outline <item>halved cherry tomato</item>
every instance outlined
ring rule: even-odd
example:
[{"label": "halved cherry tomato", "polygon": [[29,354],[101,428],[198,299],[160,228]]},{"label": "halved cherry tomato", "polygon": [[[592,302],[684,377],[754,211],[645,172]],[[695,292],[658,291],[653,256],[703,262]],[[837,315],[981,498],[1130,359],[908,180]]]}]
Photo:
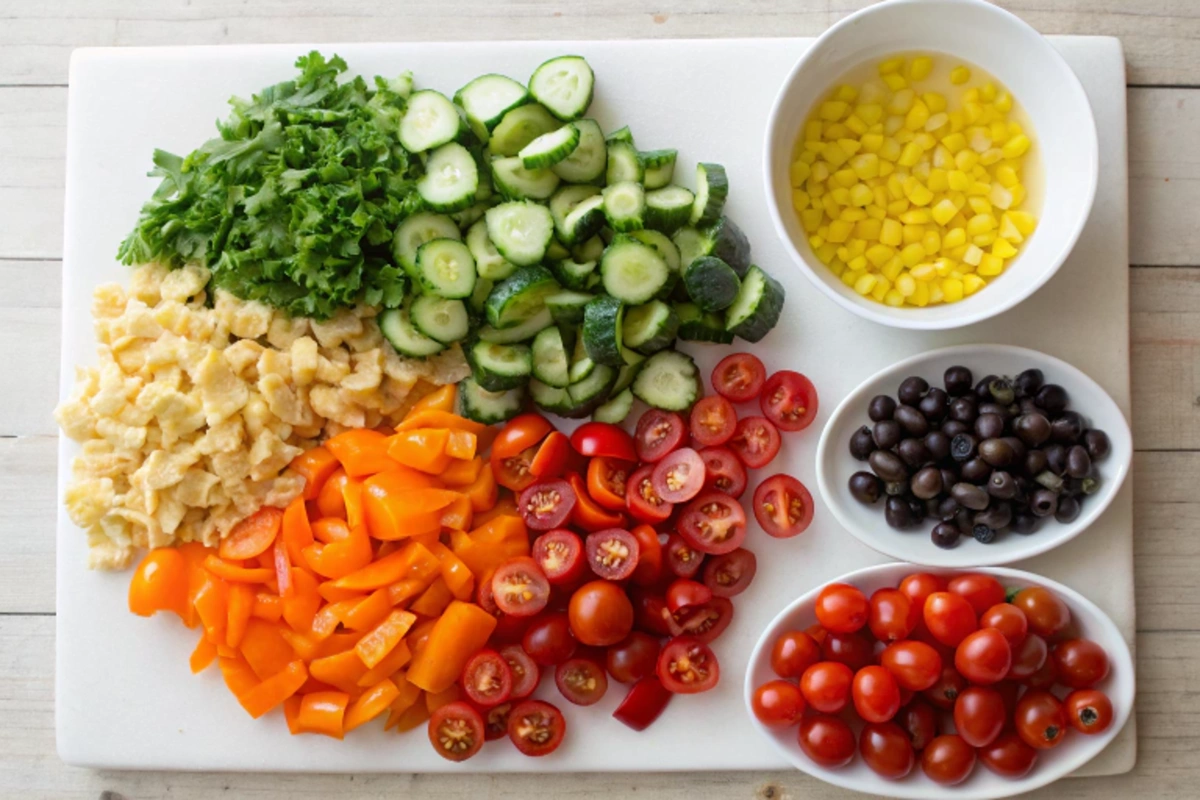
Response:
[{"label": "halved cherry tomato", "polygon": [[814,510],[811,494],[801,482],[789,475],[779,474],[764,480],[755,491],[753,501],[755,517],[766,533],[775,538],[790,538],[803,532],[810,525]]},{"label": "halved cherry tomato", "polygon": [[603,457],[597,457],[590,460],[587,471],[587,488],[592,500],[604,508],[615,511],[622,511],[626,509],[626,487],[629,473],[627,462]]},{"label": "halved cherry tomato", "polygon": [[638,459],[633,439],[625,430],[614,424],[599,422],[588,422],[577,428],[571,436],[570,443],[579,454],[588,457],[608,457],[632,462]]},{"label": "halved cherry tomato", "polygon": [[676,532],[669,535],[665,548],[668,566],[672,573],[678,577],[685,578],[692,578],[699,572],[704,560],[704,554],[695,548]]},{"label": "halved cherry tomato", "polygon": [[537,478],[532,473],[530,468],[537,451],[536,445],[509,456],[498,456],[494,447],[491,456],[491,466],[496,483],[515,492],[520,492],[535,482]]},{"label": "halved cherry tomato", "polygon": [[713,596],[713,591],[707,586],[691,579],[677,579],[668,586],[665,597],[668,610],[673,614],[683,608],[689,606],[699,605],[709,602]]},{"label": "halved cherry tomato", "polygon": [[698,451],[706,467],[705,488],[723,492],[739,499],[747,487],[748,479],[745,467],[729,447],[709,447]]},{"label": "halved cherry tomato", "polygon": [[566,467],[570,453],[569,441],[565,434],[553,430],[540,444],[530,464],[529,470],[536,478],[557,478],[562,475]]},{"label": "halved cherry tomato", "polygon": [[656,462],[681,445],[687,428],[683,418],[677,413],[650,407],[639,420],[635,432],[636,460],[646,463]]},{"label": "halved cherry tomato", "polygon": [[540,701],[533,700],[520,703],[510,713],[508,723],[508,735],[519,751],[527,756],[538,757],[546,755],[557,749],[561,743],[566,731],[566,722],[561,712],[551,704]]},{"label": "halved cherry tomato", "polygon": [[746,467],[755,469],[763,467],[772,461],[780,449],[781,442],[778,430],[769,420],[760,416],[750,416],[740,419],[733,436],[728,445]]},{"label": "halved cherry tomato", "polygon": [[576,503],[576,496],[568,482],[560,480],[542,480],[523,489],[518,500],[518,507],[528,527],[534,530],[549,530],[565,524]]},{"label": "halved cherry tomato", "polygon": [[507,737],[508,721],[512,708],[516,705],[515,701],[509,700],[487,709],[482,714],[485,724],[485,741],[492,741]]},{"label": "halved cherry tomato", "polygon": [[766,370],[761,360],[749,353],[734,353],[721,360],[714,369],[711,380],[714,390],[734,403],[748,402],[758,396],[762,390],[766,377]]},{"label": "halved cherry tomato", "polygon": [[573,586],[583,577],[587,568],[583,543],[579,536],[567,529],[555,529],[543,534],[536,539],[532,548],[531,556],[539,565],[552,586]]},{"label": "halved cherry tomato", "polygon": [[694,449],[685,447],[673,451],[656,464],[651,476],[651,482],[656,494],[664,501],[671,504],[686,502],[699,494],[705,483],[706,469],[703,461]]},{"label": "halved cherry tomato", "polygon": [[640,551],[637,539],[628,531],[618,528],[590,533],[585,541],[585,546],[588,564],[596,575],[602,578],[614,581],[623,580],[631,575],[636,567]]},{"label": "halved cherry tomato", "polygon": [[698,446],[705,447],[722,445],[732,437],[737,421],[736,411],[730,401],[719,395],[711,395],[701,399],[693,406],[689,420],[689,428],[692,439]]},{"label": "halved cherry tomato", "polygon": [[625,521],[624,515],[618,512],[608,511],[602,508],[588,495],[586,486],[582,478],[576,473],[568,473],[567,480],[576,496],[576,503],[572,512],[571,522],[587,531],[593,531],[622,526]]},{"label": "halved cherry tomato", "polygon": [[800,691],[796,684],[783,680],[775,679],[757,687],[752,697],[752,709],[758,720],[768,727],[787,728],[798,723],[802,717],[806,704]]},{"label": "halved cherry tomato", "polygon": [[508,560],[498,567],[492,577],[492,589],[495,603],[500,610],[509,615],[528,617],[536,614],[546,607],[550,593],[550,584],[538,565],[532,558],[520,556]]},{"label": "halved cherry tomato", "polygon": [[540,679],[540,671],[538,665],[520,645],[514,644],[501,648],[499,652],[506,662],[512,675],[512,684],[510,698],[519,699],[527,697],[536,689]]},{"label": "halved cherry tomato", "polygon": [[602,667],[589,658],[575,657],[557,666],[555,673],[555,683],[560,693],[570,702],[577,705],[586,706],[599,702],[607,691],[608,685],[607,675]]},{"label": "halved cherry tomato", "polygon": [[720,555],[708,560],[705,566],[703,580],[715,596],[731,598],[746,590],[756,574],[757,563],[754,553],[742,547],[728,553]]},{"label": "halved cherry tomato", "polygon": [[728,598],[714,597],[702,604],[685,606],[665,617],[671,636],[688,636],[704,644],[712,642],[731,624],[734,607]]},{"label": "halved cherry tomato", "polygon": [[535,618],[526,631],[522,641],[522,648],[534,662],[541,666],[557,665],[574,655],[577,643],[571,632],[568,614],[561,612],[551,612]]},{"label": "halved cherry tomato", "polygon": [[597,647],[612,645],[624,639],[632,630],[635,618],[634,608],[628,596],[622,588],[610,581],[594,580],[583,585],[572,594],[568,606],[568,617],[571,634],[579,641],[586,645]]},{"label": "halved cherry tomato", "polygon": [[654,486],[653,478],[654,466],[647,464],[634,471],[629,478],[625,495],[626,503],[631,515],[639,521],[649,524],[656,524],[667,520],[673,512],[674,506],[661,498]]},{"label": "halved cherry tomato", "polygon": [[846,722],[838,717],[826,714],[815,714],[801,720],[799,735],[799,744],[804,753],[815,763],[830,768],[838,768],[847,764],[853,759],[856,748],[854,733]]},{"label": "halved cherry tomato", "polygon": [[663,647],[657,666],[657,675],[665,688],[677,694],[690,694],[703,692],[714,688],[719,681],[719,664],[713,651],[705,644],[691,637],[681,636],[672,639]]},{"label": "halved cherry tomato", "polygon": [[479,752],[485,740],[484,722],[480,712],[466,702],[456,701],[440,707],[432,715],[429,721],[428,730],[429,739],[438,754],[448,760],[458,762],[464,761]]},{"label": "halved cherry tomato", "polygon": [[609,647],[606,653],[606,664],[608,672],[616,680],[623,683],[635,683],[643,678],[654,674],[660,649],[660,645],[657,638],[646,633],[635,631],[621,641]]},{"label": "halved cherry tomato", "polygon": [[629,592],[630,599],[634,607],[636,629],[658,636],[670,636],[670,629],[666,620],[669,614],[663,597],[638,587],[632,587]]},{"label": "halved cherry tomato", "polygon": [[700,551],[716,555],[730,552],[740,547],[746,536],[746,519],[744,510],[736,499],[719,492],[708,492],[697,497],[685,508],[679,520],[678,531],[688,544]]},{"label": "halved cherry tomato", "polygon": [[662,545],[659,540],[659,535],[656,530],[648,525],[638,525],[630,531],[639,544],[639,554],[638,563],[629,579],[635,584],[641,586],[652,586],[659,582],[663,574],[664,563]]},{"label": "halved cherry tomato", "polygon": [[513,675],[507,661],[495,650],[482,650],[467,661],[460,682],[468,698],[477,705],[485,708],[497,705],[508,700],[511,695],[513,686]]},{"label": "halved cherry tomato", "polygon": [[666,707],[673,695],[655,675],[650,675],[637,681],[613,714],[614,718],[636,731],[642,731],[655,721]]},{"label": "halved cherry tomato", "polygon": [[515,417],[504,425],[492,444],[492,457],[508,458],[524,451],[542,441],[554,429],[551,423],[537,414],[527,413]]},{"label": "halved cherry tomato", "polygon": [[767,379],[760,396],[760,405],[764,415],[781,430],[790,431],[799,431],[809,426],[815,418],[818,410],[818,395],[811,381],[805,375],[789,370],[782,370],[775,373]]}]

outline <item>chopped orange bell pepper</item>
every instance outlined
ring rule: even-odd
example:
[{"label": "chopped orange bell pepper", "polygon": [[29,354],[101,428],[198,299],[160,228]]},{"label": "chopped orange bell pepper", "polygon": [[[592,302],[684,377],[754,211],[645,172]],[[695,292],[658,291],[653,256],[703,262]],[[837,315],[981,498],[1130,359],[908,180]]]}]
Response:
[{"label": "chopped orange bell pepper", "polygon": [[289,663],[284,669],[250,689],[238,698],[244,709],[256,720],[294,695],[307,680],[308,673],[303,661],[296,660]]},{"label": "chopped orange bell pepper", "polygon": [[[517,506],[516,499],[511,493],[506,492],[503,497],[500,497],[481,511],[473,502],[476,512],[474,524],[477,528],[484,525],[491,520],[500,516],[520,516]],[[470,488],[466,493],[472,497]]]},{"label": "chopped orange bell pepper", "polygon": [[447,411],[430,409],[418,410],[414,408],[395,429],[398,432],[422,428],[441,428],[472,433],[479,436],[489,431],[489,426],[465,418]]},{"label": "chopped orange bell pepper", "polygon": [[392,462],[387,453],[388,437],[375,431],[364,429],[352,429],[339,434],[326,441],[324,445],[337,459],[351,478],[359,478],[383,471],[391,466]]},{"label": "chopped orange bell pepper", "polygon": [[443,706],[461,699],[462,693],[458,683],[453,683],[450,687],[443,691],[438,693],[432,693],[426,692],[424,699],[427,709],[431,715]]},{"label": "chopped orange bell pepper", "polygon": [[291,570],[291,561],[287,546],[281,535],[276,541],[272,549],[272,566],[275,572],[274,577],[279,596],[291,594],[291,584],[290,580]]},{"label": "chopped orange bell pepper", "polygon": [[466,495],[460,495],[456,500],[442,510],[440,523],[443,528],[462,531],[469,530],[473,521],[474,513],[470,500]]},{"label": "chopped orange bell pepper", "polygon": [[428,586],[431,581],[411,579],[404,579],[388,587],[390,598],[393,606],[400,605],[420,595]]},{"label": "chopped orange bell pepper", "polygon": [[291,574],[292,594],[283,598],[283,618],[294,631],[307,632],[311,630],[314,617],[321,605],[322,599],[318,592],[318,583],[314,575],[302,567],[293,566]]},{"label": "chopped orange bell pepper", "polygon": [[477,480],[485,462],[482,457],[478,456],[468,460],[455,459],[439,477],[443,484],[452,488],[459,488],[468,487]]},{"label": "chopped orange bell pepper", "polygon": [[328,450],[322,447],[315,447],[299,455],[291,463],[289,467],[305,478],[306,482],[302,497],[306,500],[313,500],[317,498],[322,487],[329,478],[339,467],[339,463],[335,456]]},{"label": "chopped orange bell pepper", "polygon": [[339,517],[345,520],[346,512],[343,489],[345,484],[349,479],[345,471],[339,467],[328,479],[321,488],[316,500],[317,506],[321,517]]},{"label": "chopped orange bell pepper", "polygon": [[[475,480],[462,491],[470,500],[472,508],[478,515],[493,509],[497,505],[499,490],[490,463],[483,463]],[[476,524],[480,524],[480,520],[476,519]],[[515,511],[515,501],[513,501],[513,508]]]},{"label": "chopped orange bell pepper", "polygon": [[228,657],[224,656],[218,657],[218,665],[227,686],[236,698],[240,700],[243,695],[258,684],[260,680],[245,660],[237,654]]},{"label": "chopped orange bell pepper", "polygon": [[202,567],[204,559],[214,550],[198,542],[188,542],[177,546],[176,550],[182,554],[187,566],[187,581],[186,600],[183,618],[184,624],[190,628],[196,627],[200,622],[198,613],[194,604],[196,596],[202,586],[208,581],[210,574]]},{"label": "chopped orange bell pepper", "polygon": [[274,577],[273,570],[260,567],[248,568],[236,565],[211,554],[206,557],[204,564],[204,568],[226,581],[233,583],[265,583]]},{"label": "chopped orange bell pepper", "polygon": [[438,411],[448,413],[454,411],[457,395],[457,384],[447,384],[434,390],[417,401],[407,414],[406,418],[413,417],[425,411]]},{"label": "chopped orange bell pepper", "polygon": [[[428,484],[433,480],[411,470],[396,470],[375,475],[364,483],[364,510],[368,528],[372,537],[383,540],[391,540],[420,534],[440,531],[441,510],[453,500],[453,493],[440,494],[445,491]],[[425,498],[421,505],[412,505],[420,498]],[[417,493],[434,492],[427,496]]]},{"label": "chopped orange bell pepper", "polygon": [[340,740],[344,737],[344,715],[350,700],[349,693],[337,691],[308,693],[304,695],[296,715],[295,732],[323,734]]},{"label": "chopped orange bell pepper", "polygon": [[230,586],[228,598],[227,624],[225,642],[230,648],[238,648],[253,613],[256,592],[253,587],[245,583],[235,583]]},{"label": "chopped orange bell pepper", "polygon": [[295,694],[285,700],[283,706],[285,720],[290,734],[295,735],[302,733],[298,721],[300,709],[303,701],[303,695]]},{"label": "chopped orange bell pepper", "polygon": [[264,680],[282,670],[295,656],[295,652],[291,645],[282,634],[280,626],[252,618],[248,623],[240,644],[240,653],[260,680]]},{"label": "chopped orange bell pepper", "polygon": [[[348,575],[370,563],[373,557],[371,541],[364,527],[349,528],[350,534],[344,539],[328,543],[316,543],[305,548],[302,553],[306,563],[315,572],[323,577],[335,579]],[[317,526],[314,526],[314,535],[319,535],[319,524],[325,520],[318,520]]]},{"label": "chopped orange bell pepper", "polygon": [[419,688],[411,684],[403,673],[399,673],[392,678],[398,689],[398,695],[391,705],[389,711],[389,716],[385,724],[385,730],[389,730],[397,724],[406,711],[422,699],[423,693]]},{"label": "chopped orange bell pepper", "polygon": [[210,642],[206,637],[202,635],[189,660],[189,665],[193,674],[197,674],[205,669],[216,659],[218,654],[216,646]]},{"label": "chopped orange bell pepper", "polygon": [[253,558],[271,547],[282,525],[283,513],[279,508],[263,507],[253,514],[237,523],[225,538],[220,542],[219,554],[222,559],[236,560]]},{"label": "chopped orange bell pepper", "polygon": [[356,693],[360,691],[357,682],[368,670],[359,657],[356,651],[352,649],[337,654],[315,659],[309,665],[310,674],[316,679],[349,693]]},{"label": "chopped orange bell pepper", "polygon": [[335,517],[325,517],[317,520],[311,525],[315,541],[326,544],[347,539],[350,535],[350,527],[345,520]]},{"label": "chopped orange bell pepper", "polygon": [[313,619],[311,632],[318,641],[322,641],[332,635],[343,621],[346,615],[356,607],[361,600],[360,598],[352,598],[324,605],[316,614]]},{"label": "chopped orange bell pepper", "polygon": [[360,600],[366,597],[366,593],[363,591],[342,589],[338,587],[336,580],[328,580],[319,584],[318,589],[318,593],[326,602],[333,603],[344,600],[356,599]]},{"label": "chopped orange bell pepper", "polygon": [[509,558],[530,554],[527,526],[520,517],[504,515],[495,517],[467,534],[459,531],[451,531],[451,549],[474,575],[481,576],[493,570]]},{"label": "chopped orange bell pepper", "polygon": [[255,594],[252,616],[268,622],[278,622],[282,619],[283,607],[283,598],[265,591],[260,591]]},{"label": "chopped orange bell pepper", "polygon": [[408,542],[402,549],[376,560],[362,569],[333,582],[333,586],[342,589],[358,591],[370,591],[388,586],[405,579],[430,580],[438,571],[440,562],[436,556],[421,544],[416,542]]},{"label": "chopped orange bell pepper", "polygon": [[384,587],[376,590],[358,603],[343,618],[343,624],[351,630],[362,632],[372,629],[387,617],[392,607],[388,589]]},{"label": "chopped orange bell pepper", "polygon": [[185,554],[174,548],[164,547],[151,550],[139,564],[130,583],[128,597],[129,611],[141,616],[150,616],[161,610],[172,611],[186,621],[188,616],[189,596],[189,569]]},{"label": "chopped orange bell pepper", "polygon": [[228,618],[228,584],[216,576],[207,575],[205,581],[198,590],[193,603],[208,638],[214,644],[220,645],[225,643],[225,634]]},{"label": "chopped orange bell pepper", "polygon": [[409,606],[409,610],[416,614],[427,617],[435,617],[440,614],[454,598],[453,592],[449,588],[443,578],[439,577]]},{"label": "chopped orange bell pepper", "polygon": [[360,632],[347,631],[336,633],[318,643],[314,657],[321,658],[339,654],[353,649],[364,634]]},{"label": "chopped orange bell pepper", "polygon": [[433,628],[437,621],[436,619],[424,619],[413,627],[406,639],[414,656],[423,649],[428,640]]},{"label": "chopped orange bell pepper", "polygon": [[460,600],[470,600],[473,595],[475,582],[473,571],[449,548],[439,542],[434,544],[429,550],[438,558],[440,565],[440,573],[454,597]]},{"label": "chopped orange bell pepper", "polygon": [[471,432],[460,430],[450,430],[445,449],[446,454],[454,459],[469,460],[475,458],[477,445],[477,435]]},{"label": "chopped orange bell pepper", "polygon": [[344,724],[344,730],[348,732],[381,715],[400,694],[398,689],[392,681],[385,678],[372,686],[352,703],[345,713]]},{"label": "chopped orange bell pepper", "polygon": [[427,643],[415,655],[407,674],[408,680],[423,689],[435,693],[443,691],[458,679],[467,660],[479,650],[487,641],[497,624],[497,619],[476,605],[459,601],[452,601],[433,627]]},{"label": "chopped orange bell pepper", "polygon": [[383,659],[369,670],[359,681],[359,686],[364,687],[373,685],[384,678],[393,676],[411,660],[412,654],[406,642],[401,639]]},{"label": "chopped orange bell pepper", "polygon": [[347,524],[351,527],[356,527],[365,524],[365,515],[363,497],[363,487],[360,481],[351,478],[347,480],[343,487],[343,499],[346,509],[346,516]]},{"label": "chopped orange bell pepper", "polygon": [[451,456],[445,452],[449,437],[449,430],[442,428],[416,428],[398,433],[391,437],[387,454],[398,463],[431,474],[439,474],[451,463]]},{"label": "chopped orange bell pepper", "polygon": [[416,614],[401,610],[395,610],[390,612],[386,618],[381,621],[356,644],[355,648],[360,658],[367,668],[373,668],[386,659],[393,649],[398,646],[416,621]]},{"label": "chopped orange bell pepper", "polygon": [[419,727],[427,722],[431,715],[425,703],[420,701],[420,696],[419,698],[399,716],[396,723],[396,729],[398,733],[404,733]]},{"label": "chopped orange bell pepper", "polygon": [[284,512],[282,531],[282,537],[287,546],[290,560],[293,564],[303,563],[301,553],[303,548],[313,543],[314,539],[304,501],[298,497],[291,502]]}]

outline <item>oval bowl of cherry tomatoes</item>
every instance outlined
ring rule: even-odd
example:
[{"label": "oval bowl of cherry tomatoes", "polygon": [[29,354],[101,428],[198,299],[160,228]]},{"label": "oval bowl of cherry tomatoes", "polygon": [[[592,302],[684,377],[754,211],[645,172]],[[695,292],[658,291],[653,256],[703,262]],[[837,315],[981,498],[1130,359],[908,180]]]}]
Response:
[{"label": "oval bowl of cherry tomatoes", "polygon": [[963,571],[894,563],[857,570],[804,594],[781,611],[766,629],[751,653],[744,690],[746,705],[754,724],[795,767],[831,784],[858,791],[899,798],[982,800],[1016,795],[1044,786],[1079,769],[1107,746],[1130,718],[1135,693],[1134,666],[1128,645],[1111,619],[1089,600],[1066,586],[1034,574],[1004,567]]}]

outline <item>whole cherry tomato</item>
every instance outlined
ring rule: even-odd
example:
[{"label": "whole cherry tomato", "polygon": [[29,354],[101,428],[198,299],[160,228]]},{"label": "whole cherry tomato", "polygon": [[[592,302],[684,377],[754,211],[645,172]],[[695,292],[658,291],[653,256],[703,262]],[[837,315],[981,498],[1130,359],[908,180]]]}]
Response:
[{"label": "whole cherry tomato", "polygon": [[635,683],[648,676],[654,675],[660,650],[658,638],[639,631],[634,631],[622,641],[609,647],[606,654],[606,665],[609,673],[616,680],[623,683]]},{"label": "whole cherry tomato", "polygon": [[980,685],[989,685],[998,682],[1007,676],[1012,665],[1012,652],[1008,641],[1000,631],[993,628],[983,628],[967,635],[957,647],[955,655],[955,668],[966,678],[973,683]]},{"label": "whole cherry tomato", "polygon": [[1007,715],[1003,696],[995,688],[972,686],[963,691],[956,699],[953,716],[956,730],[972,747],[984,747],[991,743],[1002,731]]},{"label": "whole cherry tomato", "polygon": [[947,786],[957,785],[969,777],[974,768],[976,760],[976,751],[960,736],[951,734],[936,737],[922,753],[922,769],[929,778],[939,784]]},{"label": "whole cherry tomato", "polygon": [[798,723],[803,715],[806,704],[798,687],[792,682],[776,679],[759,686],[755,691],[752,698],[752,708],[755,715],[763,724],[769,727],[782,728],[789,727]]},{"label": "whole cherry tomato", "polygon": [[569,605],[569,621],[571,633],[582,643],[595,646],[615,645],[629,635],[634,623],[634,609],[625,591],[613,582],[605,580],[595,580],[583,585],[572,594]]},{"label": "whole cherry tomato", "polygon": [[826,714],[815,714],[804,718],[801,722],[799,732],[799,744],[804,753],[814,762],[828,768],[837,768],[849,763],[853,758],[855,751],[855,740],[853,732],[845,721],[837,717]]},{"label": "whole cherry tomato", "polygon": [[1056,683],[1058,678],[1056,668],[1052,659],[1047,654],[1041,667],[1031,675],[1023,680],[1024,685],[1031,689],[1049,689]]},{"label": "whole cherry tomato", "polygon": [[932,635],[941,643],[954,648],[968,635],[978,628],[976,613],[967,600],[960,595],[947,592],[935,592],[926,598],[923,613],[925,624]]},{"label": "whole cherry tomato", "polygon": [[1082,689],[1091,688],[1108,676],[1109,662],[1106,653],[1102,647],[1093,641],[1085,639],[1071,639],[1061,642],[1055,646],[1051,654],[1054,662],[1059,682],[1072,689]]},{"label": "whole cherry tomato", "polygon": [[862,668],[856,673],[852,683],[852,697],[857,714],[866,722],[879,723],[890,721],[899,710],[901,702],[899,686],[890,672],[882,666],[873,665]]},{"label": "whole cherry tomato", "polygon": [[868,766],[879,775],[891,780],[898,780],[908,775],[915,763],[915,753],[906,733],[893,722],[866,724],[860,735],[859,750]]},{"label": "whole cherry tomato", "polygon": [[943,667],[939,677],[934,684],[923,692],[923,696],[938,707],[944,710],[952,710],[958,697],[968,687],[968,682],[953,667],[948,665]]},{"label": "whole cherry tomato", "polygon": [[911,691],[924,691],[934,686],[943,674],[943,666],[940,654],[932,647],[925,643],[913,640],[905,640],[888,645],[883,651],[880,657],[881,663],[893,675],[900,686]]},{"label": "whole cherry tomato", "polygon": [[820,662],[806,669],[800,680],[800,689],[809,706],[820,712],[832,714],[840,712],[850,700],[854,672],[844,664],[833,662]]},{"label": "whole cherry tomato", "polygon": [[869,602],[863,592],[856,587],[847,584],[833,583],[823,587],[816,600],[815,611],[817,619],[826,630],[836,633],[854,633],[865,625],[869,616]]},{"label": "whole cherry tomato", "polygon": [[1029,690],[1018,702],[1014,719],[1017,733],[1026,744],[1038,750],[1051,749],[1061,743],[1068,723],[1062,704],[1053,694],[1044,690]]},{"label": "whole cherry tomato", "polygon": [[924,749],[938,734],[938,721],[933,706],[925,702],[918,700],[905,705],[900,711],[897,717],[897,721],[906,732],[915,750],[919,751]]},{"label": "whole cherry tomato", "polygon": [[780,678],[799,679],[808,668],[821,660],[821,647],[808,633],[797,631],[789,631],[780,635],[775,641],[771,656],[772,669]]},{"label": "whole cherry tomato", "polygon": [[[1012,659],[1012,665],[1007,677],[1014,680],[1027,680],[1034,677],[1043,667],[1047,660],[1048,648],[1044,640],[1036,634],[1031,633],[1025,636],[1021,642],[1013,648]],[[1045,688],[1053,684],[1057,678],[1056,673]]]},{"label": "whole cherry tomato", "polygon": [[928,596],[936,592],[946,591],[946,580],[930,573],[915,573],[906,576],[900,583],[897,589],[909,597],[911,603],[918,609],[923,609]]},{"label": "whole cherry tomato", "polygon": [[537,664],[542,666],[557,665],[572,657],[578,643],[571,634],[571,628],[567,613],[553,612],[537,617],[527,629],[522,640],[522,648]]},{"label": "whole cherry tomato", "polygon": [[874,660],[874,647],[872,641],[863,631],[852,633],[827,633],[821,644],[823,658],[828,661],[841,662],[856,671],[869,664]]},{"label": "whole cherry tomato", "polygon": [[1037,759],[1037,751],[1022,741],[1015,731],[1001,735],[989,745],[978,749],[977,753],[980,761],[992,771],[1006,778],[1015,779],[1021,778],[1031,770]]},{"label": "whole cherry tomato", "polygon": [[1007,603],[999,603],[988,608],[980,617],[979,624],[981,628],[994,628],[1000,631],[1014,650],[1024,640],[1028,632],[1028,622],[1023,612],[1014,605]]},{"label": "whole cherry tomato", "polygon": [[896,589],[883,588],[873,593],[870,602],[868,625],[873,635],[881,642],[893,642],[904,639],[913,631],[920,616],[920,609],[914,607],[907,595]]},{"label": "whole cherry tomato", "polygon": [[1005,602],[1005,590],[998,580],[992,576],[978,573],[965,573],[954,577],[947,583],[947,591],[960,595],[970,603],[977,615],[981,615],[993,606]]},{"label": "whole cherry tomato", "polygon": [[1050,642],[1069,625],[1071,618],[1069,608],[1060,598],[1048,589],[1034,586],[1023,589],[1013,597],[1012,603],[1024,613],[1028,621],[1028,629]]},{"label": "whole cherry tomato", "polygon": [[1114,718],[1114,711],[1110,700],[1103,692],[1090,689],[1073,691],[1063,700],[1063,708],[1069,724],[1079,732],[1090,735],[1104,732],[1111,726]]}]

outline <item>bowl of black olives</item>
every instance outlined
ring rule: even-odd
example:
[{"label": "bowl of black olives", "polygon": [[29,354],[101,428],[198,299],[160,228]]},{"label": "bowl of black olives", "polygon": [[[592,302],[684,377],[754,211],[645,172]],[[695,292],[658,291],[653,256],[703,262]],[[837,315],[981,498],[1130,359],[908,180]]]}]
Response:
[{"label": "bowl of black olives", "polygon": [[817,455],[818,484],[828,506],[842,525],[867,545],[894,558],[938,566],[971,567],[1008,563],[1050,550],[1084,531],[1111,504],[1130,468],[1132,444],[1128,423],[1112,398],[1090,377],[1063,361],[1034,350],[1000,345],[965,345],[929,352],[889,367],[864,382],[837,407],[823,432]]}]

